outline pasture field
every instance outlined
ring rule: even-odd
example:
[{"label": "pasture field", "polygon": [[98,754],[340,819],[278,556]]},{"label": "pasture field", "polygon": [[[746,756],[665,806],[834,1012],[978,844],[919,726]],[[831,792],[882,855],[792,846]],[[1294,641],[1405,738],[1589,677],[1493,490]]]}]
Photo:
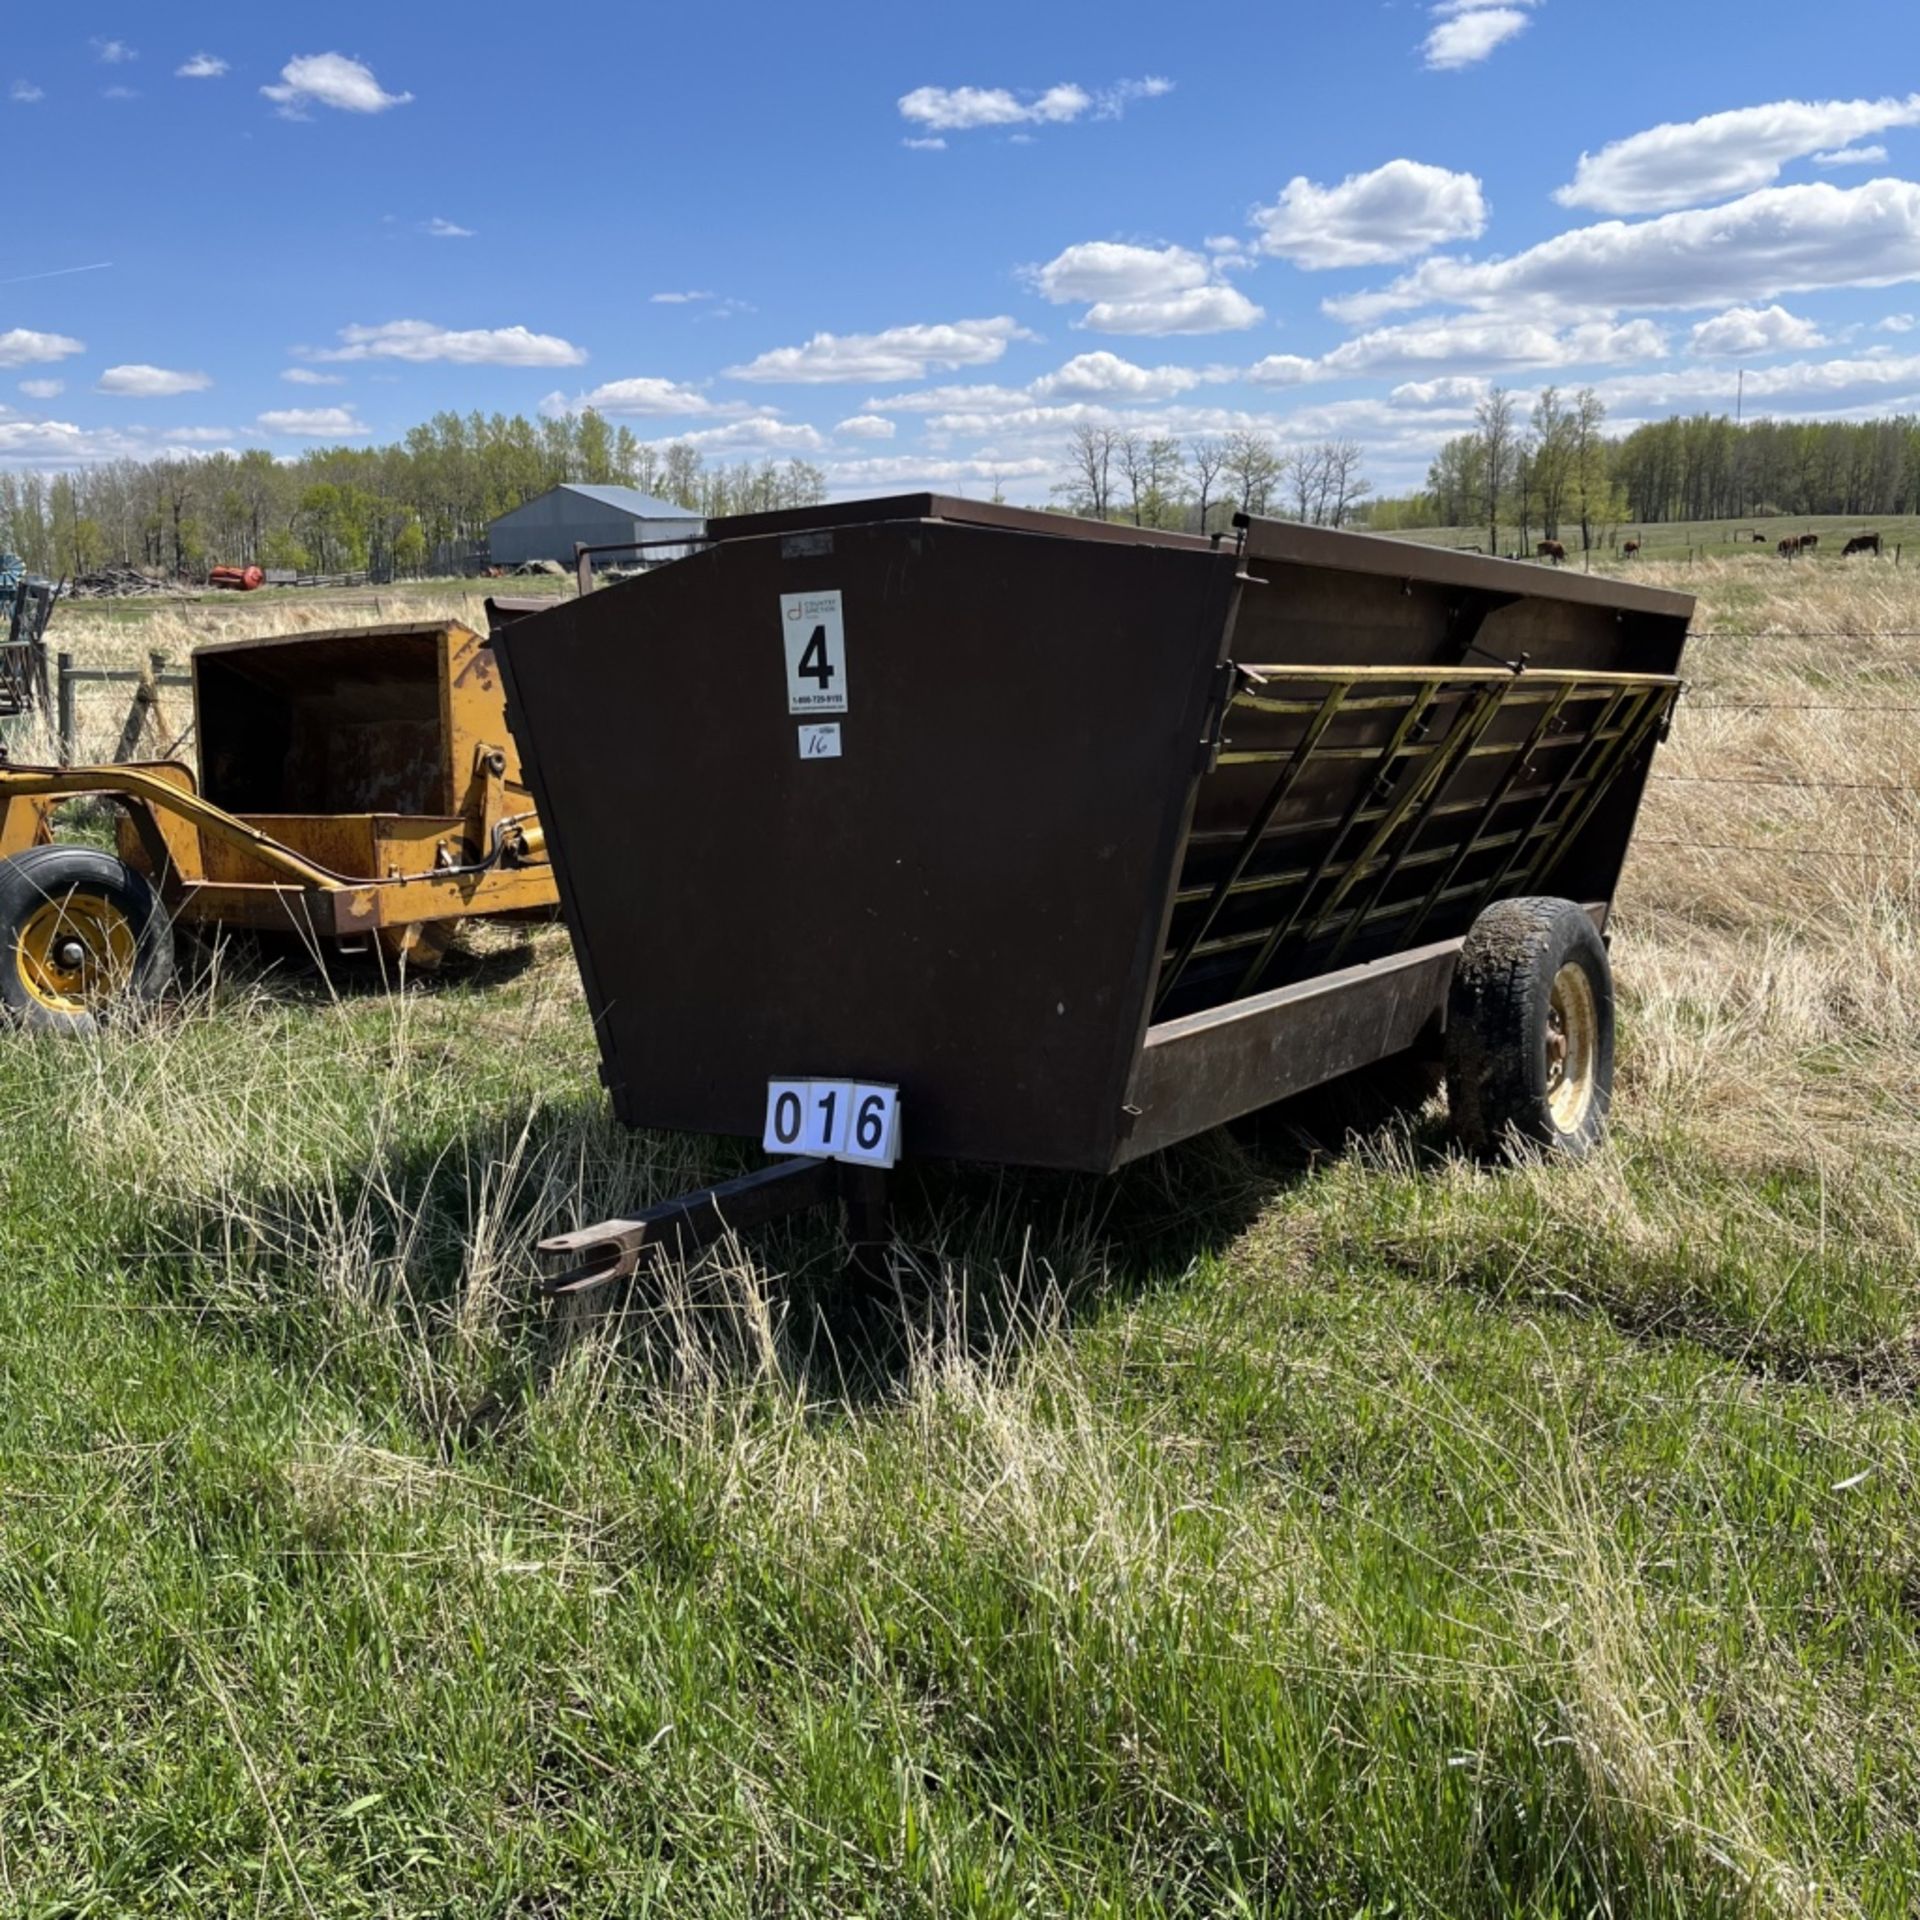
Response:
[{"label": "pasture field", "polygon": [[[1920,568],[1920,516],[1867,516],[1863,518],[1817,516],[1660,523],[1623,523],[1607,530],[1595,552],[1596,568],[1621,566],[1619,545],[1637,539],[1642,543],[1641,564],[1656,562],[1682,566],[1732,558],[1762,557],[1776,561],[1777,543],[1784,538],[1812,533],[1820,536],[1820,550],[1811,565],[1840,565],[1845,544],[1856,535],[1879,531],[1885,552],[1880,564],[1891,565],[1896,547],[1903,548],[1900,565]],[[1424,544],[1457,547],[1486,544],[1487,531],[1484,525],[1476,529],[1448,528],[1409,530],[1395,536]],[[1560,532],[1572,565],[1580,565],[1578,523]],[[1517,546],[1518,530],[1502,527],[1502,552]],[[1868,566],[1876,563],[1860,555],[1847,566]],[[1529,541],[1529,551],[1539,538],[1536,528]],[[1765,536],[1762,544],[1752,541],[1755,531]]]},{"label": "pasture field", "polygon": [[[848,1300],[823,1229],[737,1246],[607,1309],[529,1304],[530,1243],[726,1164],[708,1144],[622,1134],[608,1122],[562,933],[489,931],[427,985],[274,974],[241,950],[203,954],[179,1003],[85,1043],[0,1038],[0,1912],[25,1916],[774,1915],[1904,1916],[1920,1894],[1920,568],[1788,567],[1752,556],[1640,573],[1702,593],[1690,697],[1659,767],[1615,931],[1624,1027],[1613,1144],[1588,1167],[1484,1172],[1448,1158],[1438,1114],[1324,1099],[1101,1182],[925,1168],[904,1182],[909,1267],[894,1298]],[[56,639],[94,665],[246,621],[227,609],[61,614]]]}]

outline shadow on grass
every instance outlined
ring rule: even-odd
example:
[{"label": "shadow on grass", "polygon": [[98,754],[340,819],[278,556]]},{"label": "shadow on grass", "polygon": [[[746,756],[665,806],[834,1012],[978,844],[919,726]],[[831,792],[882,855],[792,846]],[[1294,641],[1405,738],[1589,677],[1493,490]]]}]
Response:
[{"label": "shadow on grass", "polygon": [[435,968],[402,967],[375,951],[358,954],[329,953],[300,935],[265,932],[220,933],[209,937],[183,925],[180,976],[189,991],[218,983],[222,988],[256,991],[289,1007],[308,1008],[342,1002],[371,1002],[403,991],[429,995],[500,988],[525,977],[541,958],[537,924],[524,923],[490,932],[480,945],[465,931]]},{"label": "shadow on grass", "polygon": [[884,1404],[931,1362],[1015,1357],[1033,1342],[1179,1283],[1232,1247],[1269,1205],[1364,1132],[1387,1125],[1425,1135],[1415,1115],[1431,1079],[1376,1074],[1276,1108],[1104,1177],[940,1164],[907,1164],[895,1177],[891,1201],[898,1246],[883,1275],[855,1273],[838,1213],[803,1216],[574,1301],[551,1303],[537,1292],[539,1238],[729,1177],[760,1160],[749,1142],[624,1133],[592,1102],[523,1107],[454,1140],[285,1182],[200,1197],[127,1222],[119,1251],[208,1337],[236,1342],[284,1367],[400,1408],[437,1447],[459,1449],[499,1435],[585,1351],[641,1389],[673,1392],[721,1380],[775,1379],[819,1404]]}]

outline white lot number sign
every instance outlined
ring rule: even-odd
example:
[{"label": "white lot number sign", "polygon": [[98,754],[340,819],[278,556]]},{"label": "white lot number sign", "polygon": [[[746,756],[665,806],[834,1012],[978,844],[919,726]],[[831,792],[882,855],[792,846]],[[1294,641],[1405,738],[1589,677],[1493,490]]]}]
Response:
[{"label": "white lot number sign", "polygon": [[849,710],[842,597],[839,590],[782,595],[780,601],[791,715],[844,714]]},{"label": "white lot number sign", "polygon": [[837,1080],[770,1081],[763,1148],[770,1154],[828,1158],[889,1169],[899,1158],[901,1130],[899,1093],[896,1087]]}]

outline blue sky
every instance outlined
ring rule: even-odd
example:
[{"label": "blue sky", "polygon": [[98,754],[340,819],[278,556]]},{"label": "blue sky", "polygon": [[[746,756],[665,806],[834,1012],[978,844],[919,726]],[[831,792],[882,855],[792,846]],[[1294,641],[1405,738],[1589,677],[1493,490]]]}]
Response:
[{"label": "blue sky", "polygon": [[296,28],[255,7],[44,8],[10,20],[0,59],[12,233],[0,286],[0,465],[54,467],[170,448],[376,444],[443,407],[531,412],[592,402],[648,440],[693,439],[711,460],[802,454],[844,495],[923,484],[1044,499],[1073,424],[1092,419],[1192,435],[1254,425],[1287,442],[1351,435],[1383,490],[1412,485],[1487,386],[1599,385],[1619,422],[1730,403],[1742,367],[1750,415],[1876,413],[1920,406],[1920,30],[1909,0],[1861,0],[1825,17],[1773,0],[1733,6],[1539,0],[1421,0],[1208,12],[1128,4],[671,8],[576,3],[544,13],[417,3],[339,6]]}]

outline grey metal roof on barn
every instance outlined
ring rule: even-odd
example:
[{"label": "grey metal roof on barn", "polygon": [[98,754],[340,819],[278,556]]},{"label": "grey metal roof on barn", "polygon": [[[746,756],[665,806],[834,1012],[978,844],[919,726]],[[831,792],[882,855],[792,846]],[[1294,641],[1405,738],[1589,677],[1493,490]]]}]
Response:
[{"label": "grey metal roof on barn", "polygon": [[694,510],[626,486],[564,483],[553,491],[578,495],[600,504],[615,508],[636,518],[655,519],[685,519],[698,516]]}]

